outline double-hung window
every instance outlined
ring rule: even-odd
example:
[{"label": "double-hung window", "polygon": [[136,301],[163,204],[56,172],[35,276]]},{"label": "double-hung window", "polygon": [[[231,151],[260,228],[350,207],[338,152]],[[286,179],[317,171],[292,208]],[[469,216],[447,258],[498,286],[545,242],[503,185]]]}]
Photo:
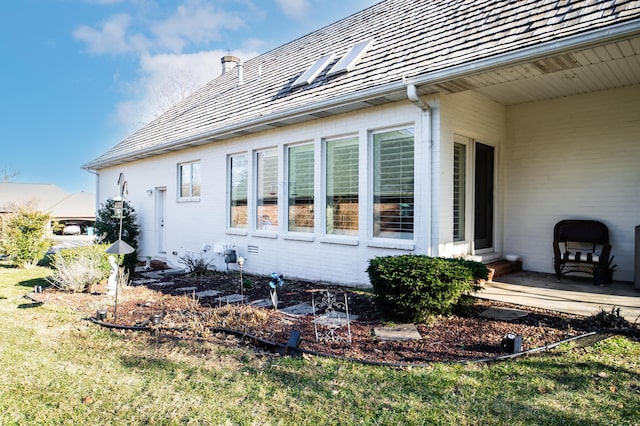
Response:
[{"label": "double-hung window", "polygon": [[178,181],[179,193],[178,195],[180,200],[198,200],[200,196],[201,187],[200,164],[199,161],[178,164]]},{"label": "double-hung window", "polygon": [[248,181],[248,154],[236,154],[228,157],[229,183],[229,226],[232,228],[246,229],[248,225],[248,200],[247,193],[248,189],[247,185]]},{"label": "double-hung window", "polygon": [[325,161],[326,167],[325,171],[326,185],[326,234],[333,235],[357,235],[358,231],[359,197],[359,141],[357,137],[350,137],[341,139],[327,140],[325,144]]},{"label": "double-hung window", "polygon": [[312,144],[289,146],[287,150],[288,156],[288,231],[293,232],[313,232],[314,228],[314,148]]},{"label": "double-hung window", "polygon": [[412,128],[373,133],[373,237],[404,239],[414,239],[414,133]]},{"label": "double-hung window", "polygon": [[256,230],[269,231],[273,231],[277,229],[278,223],[278,149],[270,149],[269,150],[259,151],[256,154],[256,212],[257,216],[256,221]]}]

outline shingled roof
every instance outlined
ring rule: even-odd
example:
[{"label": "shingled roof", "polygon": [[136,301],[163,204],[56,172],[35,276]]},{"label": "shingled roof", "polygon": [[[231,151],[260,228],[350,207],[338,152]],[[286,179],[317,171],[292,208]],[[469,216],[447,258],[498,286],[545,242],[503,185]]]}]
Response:
[{"label": "shingled roof", "polygon": [[[543,58],[544,49],[551,51],[562,41],[597,32],[613,39],[620,32],[640,34],[640,2],[619,0],[522,0],[518,1],[430,0],[387,0],[254,58],[244,63],[242,83],[234,70],[224,73],[147,125],[125,139],[101,156],[82,167],[89,169],[97,169],[192,146],[401,99],[405,82],[432,75],[433,92],[442,88],[437,85],[462,69],[475,69],[482,63],[516,61],[507,56],[513,52],[528,51]],[[327,77],[327,71],[356,44],[371,38],[374,43],[352,71]],[[332,53],[337,56],[311,84],[292,87],[292,83],[320,57]],[[540,52],[532,50],[537,46],[545,47]],[[608,31],[623,26],[619,31]]]}]

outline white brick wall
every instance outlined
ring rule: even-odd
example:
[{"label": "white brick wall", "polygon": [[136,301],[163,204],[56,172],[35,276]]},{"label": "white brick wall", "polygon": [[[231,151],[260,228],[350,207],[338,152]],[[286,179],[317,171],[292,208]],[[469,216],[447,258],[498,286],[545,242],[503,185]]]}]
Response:
[{"label": "white brick wall", "polygon": [[[236,246],[239,254],[247,258],[246,271],[267,274],[274,271],[289,276],[354,285],[369,284],[365,270],[371,257],[383,255],[432,252],[431,221],[429,215],[431,167],[427,142],[419,140],[422,134],[420,110],[407,101],[373,108],[335,118],[325,119],[156,157],[100,171],[99,184],[100,202],[115,195],[118,173],[123,172],[128,182],[129,197],[138,213],[142,231],[140,255],[156,255],[154,197],[145,191],[166,186],[167,261],[177,266],[177,258],[172,252],[198,251],[202,245],[219,243]],[[615,279],[631,280],[633,275],[633,228],[640,223],[640,86],[523,105],[506,108],[477,93],[464,93],[432,98],[433,138],[440,138],[438,203],[435,247],[439,255],[453,255],[461,248],[452,244],[452,162],[454,133],[496,147],[495,249],[499,253],[514,253],[523,256],[525,270],[552,272],[552,231],[554,223],[565,218],[593,218],[603,220],[609,227],[618,270]],[[312,241],[290,240],[281,229],[275,238],[263,238],[249,231],[247,235],[234,235],[226,231],[226,159],[228,154],[277,146],[282,154],[287,144],[310,141],[316,143],[316,202],[319,210],[322,197],[321,139],[357,133],[361,140],[360,191],[361,195],[360,232],[352,245],[330,243],[323,239],[319,220]],[[416,187],[415,250],[377,247],[370,244],[370,208],[368,131],[402,125],[415,126],[416,148]],[[176,167],[179,162],[201,160],[202,194],[200,202],[176,203]],[[284,197],[283,178],[285,169],[280,161],[280,195]],[[216,256],[216,268],[226,269],[222,257]],[[284,204],[280,202],[280,223],[284,225]],[[258,254],[248,253],[247,246],[258,246]]]},{"label": "white brick wall", "polygon": [[[382,107],[371,108],[337,118],[320,119],[307,123],[169,154],[100,171],[100,202],[117,194],[116,183],[119,172],[123,172],[128,182],[129,197],[138,214],[141,227],[140,256],[156,256],[154,197],[145,191],[158,187],[167,187],[166,218],[166,258],[171,264],[179,266],[172,252],[199,251],[203,244],[214,245],[218,243],[237,246],[238,254],[247,259],[244,267],[246,271],[264,274],[278,272],[290,277],[298,277],[354,285],[368,285],[368,277],[365,271],[370,258],[381,255],[400,254],[415,252],[405,249],[383,248],[370,245],[370,182],[367,177],[370,155],[367,138],[368,131],[400,126],[415,126],[416,144],[420,144],[420,110],[406,101]],[[274,238],[267,238],[249,230],[246,236],[228,233],[226,229],[226,159],[229,154],[267,148],[276,146],[281,153],[279,167],[280,223],[282,227]],[[324,240],[320,220],[322,192],[321,139],[353,134],[360,135],[360,231],[353,245],[329,243]],[[284,231],[284,176],[283,155],[286,144],[313,141],[316,145],[316,195],[316,230],[312,241],[289,240]],[[176,202],[177,185],[176,168],[179,162],[201,160],[202,188],[200,202]],[[426,251],[429,221],[424,215],[425,209],[417,209],[417,214],[414,246]],[[416,182],[416,204],[425,202],[421,184]],[[421,155],[427,155],[428,149],[416,149],[416,164],[425,164]],[[222,271],[226,268],[222,258],[216,255],[216,267]],[[258,247],[258,255],[247,252],[249,245]]]},{"label": "white brick wall", "polygon": [[573,218],[602,220],[609,228],[613,254],[618,267],[613,279],[631,281],[633,277],[634,227],[640,224],[640,85],[573,97],[513,106],[508,109],[509,141],[505,148],[505,252],[523,255],[525,270],[552,272],[552,234],[554,224],[562,219]]},{"label": "white brick wall", "polygon": [[[440,256],[450,256],[468,253],[472,237],[471,231],[466,235],[468,242],[464,244],[457,243],[453,245],[453,176],[452,172],[454,135],[457,134],[494,147],[496,156],[495,169],[495,198],[494,213],[495,217],[494,236],[494,250],[500,252],[502,245],[502,229],[501,225],[502,209],[502,188],[503,184],[500,163],[502,149],[506,136],[506,108],[478,93],[472,92],[465,92],[441,97],[441,151],[440,156],[442,163],[441,169],[440,224]],[[472,222],[472,217],[468,214],[467,221]],[[467,191],[472,191],[473,187],[468,186]]]}]

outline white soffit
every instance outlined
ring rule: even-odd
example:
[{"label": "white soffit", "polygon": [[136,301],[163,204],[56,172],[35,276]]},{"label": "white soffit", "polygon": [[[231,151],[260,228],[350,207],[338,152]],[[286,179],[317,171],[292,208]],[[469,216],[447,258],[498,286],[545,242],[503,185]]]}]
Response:
[{"label": "white soffit", "polygon": [[326,67],[335,57],[335,54],[331,53],[321,57],[310,67],[300,76],[294,82],[291,87],[293,88],[311,83]]},{"label": "white soffit", "polygon": [[373,37],[372,39],[368,39],[358,43],[351,48],[329,71],[327,75],[329,76],[351,71],[366,53],[372,45],[374,41]]}]

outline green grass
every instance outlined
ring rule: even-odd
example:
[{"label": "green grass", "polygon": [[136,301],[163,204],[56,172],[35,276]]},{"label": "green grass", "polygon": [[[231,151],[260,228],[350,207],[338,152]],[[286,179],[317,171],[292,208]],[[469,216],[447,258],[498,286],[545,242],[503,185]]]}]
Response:
[{"label": "green grass", "polygon": [[396,369],[364,365],[324,358],[287,358],[255,353],[251,349],[187,341],[159,341],[146,334],[112,332],[91,324],[71,310],[50,305],[34,306],[22,297],[36,285],[46,285],[47,269],[17,270],[0,265],[0,425],[79,424],[121,425],[154,424],[176,424],[389,425],[478,425],[523,425],[536,424],[579,425],[612,425],[639,424],[640,400],[640,343],[621,337],[612,338],[584,348],[566,345],[545,354],[500,363],[459,365],[435,364],[429,368]]}]

